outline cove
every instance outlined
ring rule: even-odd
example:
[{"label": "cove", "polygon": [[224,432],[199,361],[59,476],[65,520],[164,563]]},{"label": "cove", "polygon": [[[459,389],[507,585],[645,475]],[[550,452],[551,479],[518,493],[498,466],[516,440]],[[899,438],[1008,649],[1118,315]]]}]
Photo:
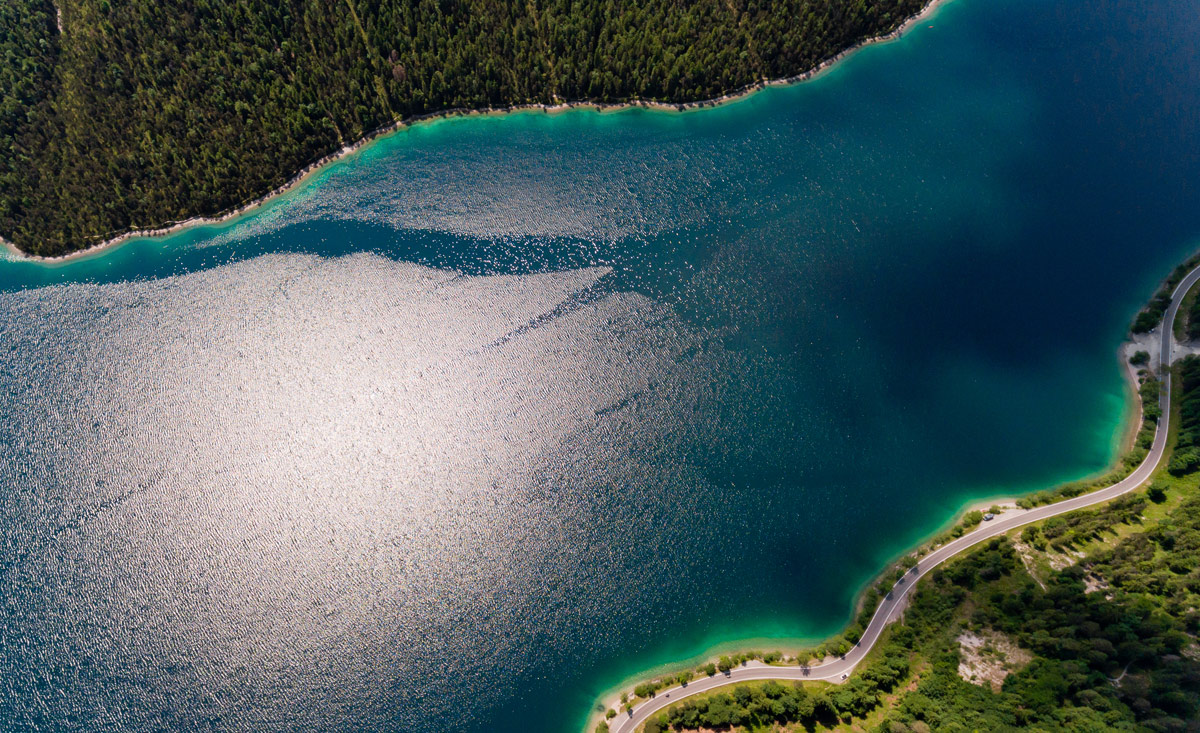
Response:
[{"label": "cove", "polygon": [[65,265],[0,260],[0,432],[7,450],[0,474],[1,719],[7,727],[262,730],[576,731],[599,695],[630,676],[750,638],[773,644],[836,633],[848,619],[855,593],[887,561],[947,521],[969,500],[1031,491],[1103,469],[1113,457],[1126,398],[1114,354],[1130,319],[1165,274],[1199,245],[1200,21],[1184,1],[1095,3],[954,0],[897,41],[862,49],[809,83],[765,90],[727,106],[681,114],[642,110],[449,119],[400,131],[321,171],[303,186],[236,222],[132,243]]}]

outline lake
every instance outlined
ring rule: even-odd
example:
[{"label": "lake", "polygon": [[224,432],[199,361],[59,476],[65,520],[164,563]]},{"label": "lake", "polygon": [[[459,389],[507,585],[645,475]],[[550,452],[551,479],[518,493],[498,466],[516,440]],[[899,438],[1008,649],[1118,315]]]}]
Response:
[{"label": "lake", "polygon": [[1200,18],[1185,0],[1074,2],[1066,0],[953,0],[896,41],[860,50],[815,79],[708,110],[534,113],[443,120],[399,131],[320,171],[298,188],[237,221],[125,244],[65,265],[0,260],[0,728],[22,730],[578,731],[601,694],[640,672],[754,638],[759,649],[837,633],[849,619],[855,594],[882,566],[976,500],[1027,492],[1103,470],[1114,459],[1128,401],[1115,353],[1130,320],[1165,275],[1200,244]]}]

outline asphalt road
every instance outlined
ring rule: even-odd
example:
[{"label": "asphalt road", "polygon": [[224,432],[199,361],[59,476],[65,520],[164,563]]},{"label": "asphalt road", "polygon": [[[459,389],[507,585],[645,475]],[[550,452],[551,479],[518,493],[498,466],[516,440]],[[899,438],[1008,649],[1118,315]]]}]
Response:
[{"label": "asphalt road", "polygon": [[[1160,400],[1163,416],[1159,421],[1152,447],[1143,462],[1126,478],[1111,486],[1060,502],[1017,513],[1010,512],[943,546],[920,559],[919,564],[903,577],[881,602],[859,642],[846,656],[829,663],[806,668],[770,666],[757,662],[750,662],[729,672],[660,691],[655,697],[638,705],[628,714],[620,714],[609,723],[613,733],[631,733],[651,716],[681,699],[733,683],[760,680],[823,680],[838,683],[855,668],[877,641],[885,627],[901,615],[906,597],[917,581],[942,563],[974,546],[1033,522],[1109,501],[1141,486],[1154,472],[1163,456],[1167,441],[1170,410],[1170,374],[1163,372],[1163,390]],[[1173,324],[1184,296],[1200,276],[1200,266],[1183,279],[1172,294],[1172,301],[1163,320],[1163,324]],[[1168,326],[1159,328],[1160,364],[1171,364],[1172,330]]]}]

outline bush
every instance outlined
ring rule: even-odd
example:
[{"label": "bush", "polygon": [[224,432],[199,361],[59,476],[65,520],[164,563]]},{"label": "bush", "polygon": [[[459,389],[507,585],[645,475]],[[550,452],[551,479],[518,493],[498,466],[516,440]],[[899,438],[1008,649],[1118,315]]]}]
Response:
[{"label": "bush", "polygon": [[1160,291],[1150,302],[1145,309],[1138,314],[1131,328],[1132,332],[1136,334],[1146,333],[1154,329],[1161,321],[1171,301],[1169,291]]},{"label": "bush", "polygon": [[1175,452],[1168,464],[1168,472],[1175,476],[1180,476],[1185,475],[1194,471],[1200,466],[1200,449],[1193,447],[1180,450]]},{"label": "bush", "polygon": [[1035,525],[1029,525],[1022,531],[1021,536],[1022,541],[1038,550],[1044,550],[1047,544],[1040,529]]},{"label": "bush", "polygon": [[963,525],[968,528],[974,527],[980,524],[983,520],[983,513],[978,510],[968,512],[963,518]]},{"label": "bush", "polygon": [[1200,338],[1200,297],[1193,297],[1187,312],[1186,336],[1188,340],[1194,340]]},{"label": "bush", "polygon": [[1160,504],[1166,500],[1166,485],[1161,482],[1155,482],[1147,489],[1147,496],[1153,503]]},{"label": "bush", "polygon": [[1149,363],[1150,356],[1147,351],[1138,351],[1129,358],[1130,364],[1137,366],[1142,366]]}]

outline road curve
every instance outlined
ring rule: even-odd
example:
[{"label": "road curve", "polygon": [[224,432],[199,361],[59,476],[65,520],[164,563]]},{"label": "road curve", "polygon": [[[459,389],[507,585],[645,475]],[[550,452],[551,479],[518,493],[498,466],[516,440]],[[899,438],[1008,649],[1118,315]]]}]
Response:
[{"label": "road curve", "polygon": [[[1171,387],[1170,372],[1162,371],[1163,388],[1160,398],[1162,412],[1151,448],[1144,460],[1129,476],[1114,485],[1076,497],[1026,511],[982,525],[976,530],[942,546],[920,559],[919,564],[902,578],[881,602],[859,641],[846,656],[830,663],[808,668],[771,666],[758,662],[750,662],[727,673],[691,681],[686,687],[678,686],[661,691],[654,697],[636,706],[633,710],[610,721],[612,733],[630,733],[654,714],[681,699],[734,683],[761,680],[822,680],[838,682],[853,670],[875,644],[886,626],[900,616],[906,597],[918,580],[946,561],[972,547],[1022,526],[1058,515],[1109,501],[1141,486],[1154,472],[1163,456],[1167,443]],[[1159,328],[1160,364],[1170,365],[1173,339],[1171,328],[1186,292],[1200,279],[1200,266],[1186,275],[1173,292],[1170,305]]]}]

